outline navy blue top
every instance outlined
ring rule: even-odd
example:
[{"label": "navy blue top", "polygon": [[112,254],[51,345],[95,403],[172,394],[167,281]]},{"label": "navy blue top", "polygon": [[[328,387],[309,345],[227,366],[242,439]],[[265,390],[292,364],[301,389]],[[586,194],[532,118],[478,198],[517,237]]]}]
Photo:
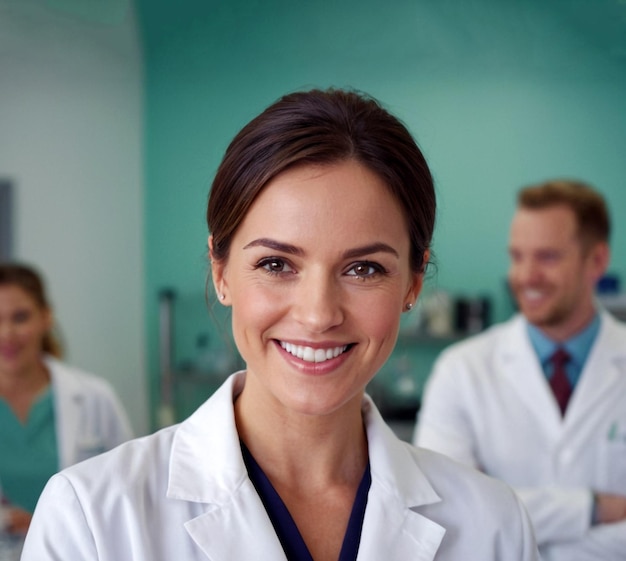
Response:
[{"label": "navy blue top", "polygon": [[[241,442],[243,457],[249,476],[263,503],[287,557],[288,561],[314,561],[293,519],[284,503],[261,468],[257,463],[243,442]],[[368,461],[363,477],[359,485],[340,553],[338,561],[355,561],[357,557],[368,494],[371,483],[370,465]]]}]

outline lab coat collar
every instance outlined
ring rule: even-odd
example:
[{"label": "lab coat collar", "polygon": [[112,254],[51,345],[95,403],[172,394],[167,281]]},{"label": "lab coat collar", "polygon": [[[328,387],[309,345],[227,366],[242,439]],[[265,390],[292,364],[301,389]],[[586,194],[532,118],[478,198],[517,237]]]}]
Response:
[{"label": "lab coat collar", "polygon": [[553,397],[539,360],[533,348],[528,333],[526,319],[519,314],[508,322],[495,346],[495,372],[504,377],[525,405],[530,416],[540,416],[545,429],[554,439],[558,438],[562,428],[563,420],[557,403]]},{"label": "lab coat collar", "polygon": [[398,439],[390,428],[385,422],[370,397],[366,395],[363,400],[362,408],[368,441],[368,448],[372,477],[372,481],[377,483],[389,496],[393,496],[399,504],[406,508],[412,508],[441,501],[417,463],[406,443]]},{"label": "lab coat collar", "polygon": [[572,431],[576,431],[578,426],[594,408],[606,406],[606,400],[618,399],[620,394],[613,391],[618,378],[626,376],[626,351],[623,347],[624,327],[605,311],[600,311],[600,330],[590,351],[575,390],[569,402],[565,417],[562,417],[528,336],[526,320],[520,315],[515,316],[508,324],[496,346],[496,371],[505,376],[528,407],[529,415],[540,415],[542,423],[555,439],[563,438]]},{"label": "lab coat collar", "polygon": [[[178,428],[174,439],[170,461],[170,476],[167,494],[169,498],[206,503],[207,509],[205,513],[185,524],[191,536],[210,559],[254,559],[261,551],[267,559],[284,559],[284,553],[266,512],[249,478],[242,458],[234,416],[233,400],[243,388],[246,373],[241,372],[233,375],[203,406]],[[408,558],[426,561],[433,559],[445,532],[444,528],[417,512],[420,506],[441,501],[419,467],[409,445],[399,440],[384,422],[370,398],[366,396],[363,403],[364,420],[367,433],[372,481],[364,521],[358,561],[366,561],[387,558]],[[216,539],[216,536],[236,536],[236,539]]]},{"label": "lab coat collar", "polygon": [[75,463],[74,452],[74,447],[80,428],[80,413],[84,398],[83,389],[79,379],[71,375],[68,367],[51,356],[45,355],[43,360],[50,375],[53,392],[56,432],[59,454],[60,469]]},{"label": "lab coat collar", "polygon": [[358,561],[388,559],[414,559],[420,561],[429,561],[434,559],[445,533],[445,528],[418,512],[420,507],[442,501],[417,463],[413,448],[409,444],[398,439],[383,419],[370,398],[365,396],[363,404],[364,421],[367,433],[372,481],[363,525],[358,557]]},{"label": "lab coat collar", "polygon": [[234,399],[242,391],[245,380],[245,372],[238,372],[230,377],[201,407],[179,426],[172,445],[169,483],[167,497],[195,502],[202,502],[221,505],[230,501],[233,493],[248,479],[240,448],[233,407]]},{"label": "lab coat collar", "polygon": [[567,424],[573,431],[580,421],[592,414],[594,409],[610,407],[609,402],[621,399],[621,393],[614,391],[620,380],[626,380],[626,350],[623,345],[626,329],[620,324],[608,313],[604,311],[601,314],[601,323],[599,332],[581,373],[580,379],[570,400],[565,419]]},{"label": "lab coat collar", "polygon": [[167,494],[168,498],[201,503],[206,503],[206,512],[186,522],[185,526],[190,536],[209,559],[256,559],[261,551],[266,559],[284,559],[284,552],[264,508],[248,476],[242,456],[235,422],[233,401],[242,390],[246,373],[240,372],[233,375],[190,417],[179,426],[174,437],[170,458],[170,473]]}]

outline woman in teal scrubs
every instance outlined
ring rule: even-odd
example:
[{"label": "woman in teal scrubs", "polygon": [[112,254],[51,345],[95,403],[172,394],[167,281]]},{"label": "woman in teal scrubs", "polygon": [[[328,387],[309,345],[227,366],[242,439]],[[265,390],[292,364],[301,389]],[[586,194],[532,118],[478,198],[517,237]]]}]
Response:
[{"label": "woman in teal scrubs", "polygon": [[[65,466],[110,448],[130,438],[131,434],[126,416],[112,390],[104,381],[77,371],[60,362],[61,348],[52,335],[53,317],[41,278],[32,268],[17,264],[0,264],[0,451],[0,480],[4,503],[9,505],[8,530],[17,533],[26,531],[40,493],[50,476]],[[96,426],[107,427],[104,435]],[[98,404],[91,414],[86,410],[93,407]]]}]

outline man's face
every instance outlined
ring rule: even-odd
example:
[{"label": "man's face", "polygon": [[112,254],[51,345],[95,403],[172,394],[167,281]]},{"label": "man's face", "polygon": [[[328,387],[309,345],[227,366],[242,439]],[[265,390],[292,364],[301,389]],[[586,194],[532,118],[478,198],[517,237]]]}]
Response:
[{"label": "man's face", "polygon": [[585,249],[578,236],[576,219],[573,211],[563,204],[542,209],[518,209],[512,221],[509,248],[510,258],[509,281],[511,289],[521,311],[530,323],[540,328],[549,336],[557,340],[568,338],[585,326],[594,313],[593,297],[596,283],[604,272],[608,261],[608,247],[602,242]]}]

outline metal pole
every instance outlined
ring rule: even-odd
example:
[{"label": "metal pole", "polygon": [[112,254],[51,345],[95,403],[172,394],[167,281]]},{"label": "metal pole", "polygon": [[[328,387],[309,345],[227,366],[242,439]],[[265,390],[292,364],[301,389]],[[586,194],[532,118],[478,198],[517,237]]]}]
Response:
[{"label": "metal pole", "polygon": [[159,295],[159,347],[160,369],[160,402],[158,410],[157,419],[159,427],[164,427],[175,423],[175,411],[173,395],[174,391],[173,352],[173,307],[176,294],[173,289],[163,289]]}]

